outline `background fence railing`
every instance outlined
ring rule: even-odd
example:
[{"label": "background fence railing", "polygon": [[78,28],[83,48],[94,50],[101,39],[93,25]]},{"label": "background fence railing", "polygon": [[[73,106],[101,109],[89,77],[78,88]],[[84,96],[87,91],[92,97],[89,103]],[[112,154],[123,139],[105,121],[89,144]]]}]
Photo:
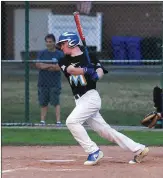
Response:
[{"label": "background fence railing", "polygon": [[[139,121],[147,112],[151,111],[153,107],[152,98],[152,90],[155,85],[160,85],[163,80],[161,77],[163,53],[162,51],[163,27],[163,7],[162,2],[113,2],[94,2],[86,4],[82,2],[2,2],[2,17],[1,21],[2,25],[2,114],[2,122],[6,123],[11,122],[39,122],[40,118],[40,111],[37,96],[37,83],[38,71],[35,66],[37,55],[39,51],[45,48],[44,36],[48,33],[52,33],[58,38],[59,34],[65,31],[76,31],[74,20],[72,15],[74,11],[79,10],[81,14],[81,18],[86,36],[86,38],[90,53],[95,53],[109,70],[109,75],[104,78],[98,85],[103,99],[103,113],[105,117],[109,117],[107,121],[111,124],[132,125],[139,125]],[[61,112],[62,120],[64,121],[73,108],[74,104],[70,89],[63,76],[61,100]],[[50,109],[48,115],[47,122],[52,123],[55,121],[53,109]],[[163,88],[163,82],[161,87]]]}]

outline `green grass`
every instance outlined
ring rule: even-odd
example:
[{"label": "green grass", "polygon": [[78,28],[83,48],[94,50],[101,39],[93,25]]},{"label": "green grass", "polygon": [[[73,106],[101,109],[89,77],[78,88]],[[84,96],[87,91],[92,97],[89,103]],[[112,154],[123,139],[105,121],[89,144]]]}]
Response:
[{"label": "green grass", "polygon": [[[149,112],[153,109],[152,94],[152,90],[155,85],[159,85],[159,76],[122,76],[118,75],[116,76],[110,75],[106,75],[98,84],[98,89],[102,99],[102,106],[101,113],[106,121],[110,124],[121,125],[140,125],[140,120]],[[13,75],[13,76],[10,75],[6,76],[2,75],[2,122],[24,122],[24,98],[25,100],[24,93],[25,85],[23,76]],[[39,123],[40,119],[40,109],[38,105],[37,88],[37,76],[30,75],[30,96],[29,100],[30,104],[30,121]],[[75,105],[69,85],[67,81],[63,80],[62,84],[61,105],[61,118],[64,123],[66,119],[71,112]],[[47,123],[55,123],[54,108],[50,107],[48,113],[47,119]]]},{"label": "green grass", "polygon": [[[69,130],[65,130],[47,129],[14,129],[2,128],[2,145],[30,145],[77,145],[77,143],[73,137],[72,136]],[[155,132],[145,131],[147,132],[139,131],[125,131],[121,132],[123,133],[133,139],[133,140],[138,142],[144,144],[152,146],[163,146],[163,136],[162,132]],[[113,143],[109,142],[106,140],[97,135],[94,131],[89,130],[88,132],[91,138],[99,145],[114,145]]]}]

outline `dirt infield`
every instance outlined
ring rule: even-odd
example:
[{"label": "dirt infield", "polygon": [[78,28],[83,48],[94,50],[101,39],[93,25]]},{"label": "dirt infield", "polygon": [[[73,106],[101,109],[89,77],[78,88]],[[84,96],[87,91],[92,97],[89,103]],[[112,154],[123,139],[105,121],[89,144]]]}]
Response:
[{"label": "dirt infield", "polygon": [[141,164],[133,164],[135,165],[128,164],[128,161],[133,158],[133,154],[118,147],[112,146],[100,146],[104,153],[104,157],[98,165],[94,166],[84,166],[83,163],[86,160],[87,156],[79,146],[62,146],[58,147],[36,146],[15,147],[7,146],[3,146],[2,149],[2,177],[5,178],[46,178],[44,177],[51,178],[106,178],[106,177],[113,178],[149,178],[163,178],[163,147],[150,147],[150,151],[148,156],[144,160]]}]

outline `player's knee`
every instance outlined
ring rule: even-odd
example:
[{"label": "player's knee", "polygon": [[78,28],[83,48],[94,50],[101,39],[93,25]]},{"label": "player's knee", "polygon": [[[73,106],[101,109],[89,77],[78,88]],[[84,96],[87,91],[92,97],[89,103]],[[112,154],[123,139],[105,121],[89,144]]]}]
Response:
[{"label": "player's knee", "polygon": [[68,117],[66,121],[66,126],[69,128],[71,126],[72,122],[70,118]]},{"label": "player's knee", "polygon": [[71,128],[75,123],[73,118],[72,117],[68,117],[66,121],[66,126],[69,128]]}]

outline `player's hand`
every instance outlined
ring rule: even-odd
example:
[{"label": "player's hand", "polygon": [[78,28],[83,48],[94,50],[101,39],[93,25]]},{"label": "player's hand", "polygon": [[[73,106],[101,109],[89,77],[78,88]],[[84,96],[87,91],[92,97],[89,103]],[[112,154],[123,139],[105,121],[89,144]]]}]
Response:
[{"label": "player's hand", "polygon": [[84,74],[86,74],[90,76],[92,80],[96,81],[100,79],[99,78],[98,73],[94,70],[96,69],[92,68],[84,67],[83,70],[84,70]]},{"label": "player's hand", "polygon": [[95,71],[91,76],[92,80],[94,81],[98,81],[99,79],[98,73]]},{"label": "player's hand", "polygon": [[93,75],[95,71],[94,68],[83,67],[85,68],[83,68],[84,74],[86,74],[92,76]]}]

